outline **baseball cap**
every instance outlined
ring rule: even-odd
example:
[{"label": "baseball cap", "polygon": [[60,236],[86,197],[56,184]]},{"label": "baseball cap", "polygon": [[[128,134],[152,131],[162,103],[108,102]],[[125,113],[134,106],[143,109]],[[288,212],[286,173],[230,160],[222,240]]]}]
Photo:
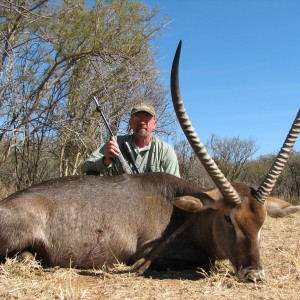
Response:
[{"label": "baseball cap", "polygon": [[155,117],[156,113],[155,114],[155,110],[153,106],[147,103],[140,103],[136,105],[132,108],[131,113],[132,116],[134,113],[141,112],[146,112],[150,114]]}]

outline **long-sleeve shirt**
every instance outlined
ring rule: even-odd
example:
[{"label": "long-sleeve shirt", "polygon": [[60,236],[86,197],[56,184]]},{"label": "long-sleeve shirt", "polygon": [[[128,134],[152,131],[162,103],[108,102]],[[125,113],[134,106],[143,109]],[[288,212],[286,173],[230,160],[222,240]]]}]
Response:
[{"label": "long-sleeve shirt", "polygon": [[[177,157],[175,152],[173,148],[168,144],[162,141],[157,138],[152,137],[151,142],[144,148],[140,149],[136,146],[132,135],[125,135],[121,136],[117,136],[117,141],[120,148],[123,143],[127,141],[132,147],[135,158],[135,163],[140,173],[149,172],[164,172],[180,177],[179,168]],[[108,174],[112,168],[112,164],[107,167],[103,164],[104,151],[106,144],[104,144],[94,151],[87,160],[83,163],[82,168],[82,173],[93,172],[98,173],[101,175]],[[119,174],[125,173],[124,172],[117,158],[114,163],[114,168],[116,168]]]}]

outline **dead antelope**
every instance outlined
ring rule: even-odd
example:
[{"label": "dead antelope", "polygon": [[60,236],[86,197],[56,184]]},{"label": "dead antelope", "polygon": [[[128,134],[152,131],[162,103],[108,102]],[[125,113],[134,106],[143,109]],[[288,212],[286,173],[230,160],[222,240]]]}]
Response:
[{"label": "dead antelope", "polygon": [[[172,99],[178,119],[189,142],[217,187],[205,191],[196,185],[171,175],[162,173],[148,173],[110,177],[88,176],[74,176],[55,179],[36,185],[11,195],[0,202],[0,255],[3,261],[8,256],[27,251],[33,254],[47,266],[55,266],[85,268],[95,268],[120,262],[139,265],[141,259],[149,257],[180,227],[182,232],[173,241],[176,246],[176,259],[184,263],[192,260],[193,264],[201,266],[209,261],[229,258],[240,280],[264,280],[264,271],[260,261],[259,244],[260,233],[267,213],[271,216],[282,216],[300,210],[300,206],[293,206],[286,202],[269,196],[279,175],[287,162],[288,156],[300,131],[300,111],[298,114],[279,154],[265,180],[257,190],[240,183],[229,183],[212,159],[196,134],[187,116],[180,97],[178,78],[178,68],[181,43],[174,57],[171,78]],[[171,243],[166,249],[169,257],[162,253],[155,261],[172,261]]]}]

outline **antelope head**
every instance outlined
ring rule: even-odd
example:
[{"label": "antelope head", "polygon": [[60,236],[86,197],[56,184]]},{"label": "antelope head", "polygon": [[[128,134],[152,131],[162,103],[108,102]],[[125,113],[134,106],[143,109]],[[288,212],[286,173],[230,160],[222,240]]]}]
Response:
[{"label": "antelope head", "polygon": [[171,74],[171,91],[174,108],[179,122],[184,133],[192,148],[216,186],[214,190],[208,194],[214,201],[223,204],[217,206],[217,217],[212,226],[213,228],[212,233],[216,250],[214,254],[218,259],[228,258],[232,263],[239,278],[243,280],[250,280],[255,281],[264,279],[264,271],[260,263],[259,246],[259,240],[261,228],[264,222],[267,210],[267,202],[270,194],[287,161],[298,135],[300,131],[300,109],[287,137],[274,163],[263,182],[257,190],[250,188],[243,184],[230,183],[218,167],[200,140],[190,121],[183,104],[180,93],[178,73],[181,44],[181,40],[174,57]]}]

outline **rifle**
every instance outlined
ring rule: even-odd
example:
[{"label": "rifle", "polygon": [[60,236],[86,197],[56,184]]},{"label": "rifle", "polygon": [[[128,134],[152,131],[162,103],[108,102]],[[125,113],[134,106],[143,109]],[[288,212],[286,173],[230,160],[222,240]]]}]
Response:
[{"label": "rifle", "polygon": [[[118,157],[119,161],[124,172],[128,174],[138,173],[138,170],[135,164],[133,156],[131,152],[129,151],[132,151],[129,145],[127,143],[126,145],[126,149],[127,153],[129,152],[131,156],[130,155],[130,160],[134,167],[134,169],[133,171],[124,157],[121,151]],[[103,120],[110,135],[111,140],[117,144],[115,145],[118,145],[117,141],[114,135],[113,134],[111,129],[102,111],[99,103],[96,97],[94,96],[93,98],[96,104],[96,108],[97,110],[100,114]]]},{"label": "rifle", "polygon": [[132,169],[133,173],[139,173],[139,171],[136,165],[134,155],[132,149],[130,145],[126,140],[121,146],[121,150],[124,154],[125,156],[130,162],[132,166]]}]

